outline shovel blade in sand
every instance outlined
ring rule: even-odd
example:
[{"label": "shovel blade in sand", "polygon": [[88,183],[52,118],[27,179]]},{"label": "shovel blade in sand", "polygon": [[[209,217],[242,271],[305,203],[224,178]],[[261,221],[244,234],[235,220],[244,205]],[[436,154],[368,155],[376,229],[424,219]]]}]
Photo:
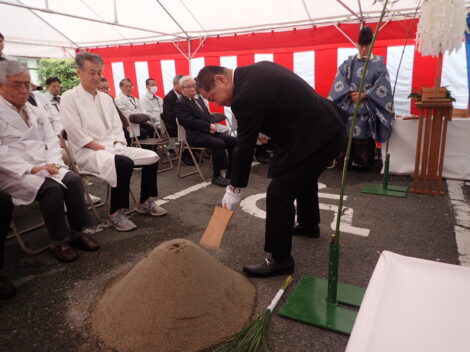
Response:
[{"label": "shovel blade in sand", "polygon": [[214,250],[219,248],[223,236],[226,228],[233,215],[234,212],[224,207],[215,206],[214,212],[206,229],[199,242],[200,245],[206,248]]}]

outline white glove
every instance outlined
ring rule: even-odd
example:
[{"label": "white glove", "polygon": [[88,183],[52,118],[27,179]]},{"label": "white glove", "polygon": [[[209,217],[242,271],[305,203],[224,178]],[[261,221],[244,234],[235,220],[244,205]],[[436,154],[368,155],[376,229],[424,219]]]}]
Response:
[{"label": "white glove", "polygon": [[222,200],[222,206],[225,206],[230,210],[241,201],[241,189],[230,185],[226,187],[226,191],[224,196]]},{"label": "white glove", "polygon": [[124,151],[125,147],[126,146],[120,143],[115,143],[114,146],[114,150],[117,155],[123,154],[121,153]]}]

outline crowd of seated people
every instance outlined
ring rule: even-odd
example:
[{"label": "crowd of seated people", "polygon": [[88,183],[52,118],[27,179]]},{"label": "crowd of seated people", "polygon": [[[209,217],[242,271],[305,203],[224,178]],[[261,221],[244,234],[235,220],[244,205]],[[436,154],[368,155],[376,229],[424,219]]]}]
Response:
[{"label": "crowd of seated people", "polygon": [[[226,134],[226,128],[214,123],[206,101],[196,95],[194,80],[188,76],[177,75],[174,79],[174,88],[162,99],[156,95],[158,90],[155,79],[149,78],[146,82],[146,92],[140,102],[132,95],[133,85],[131,80],[123,79],[119,84],[122,92],[114,99],[109,93],[109,82],[102,76],[103,60],[99,55],[83,52],[76,54],[75,62],[80,84],[61,95],[61,81],[59,77],[50,77],[45,81],[46,93],[34,90],[27,66],[15,60],[6,60],[2,54],[4,37],[0,34],[0,157],[2,161],[0,168],[0,271],[3,267],[3,257],[5,240],[10,228],[14,206],[37,202],[41,210],[50,239],[50,253],[61,262],[72,262],[79,258],[78,250],[97,251],[100,245],[83,231],[92,224],[87,206],[81,177],[71,170],[60,136],[65,135],[68,148],[73,155],[79,169],[95,175],[108,183],[111,188],[109,212],[106,222],[114,229],[120,231],[130,231],[137,228],[123,210],[129,207],[130,180],[135,168],[141,169],[141,181],[140,198],[136,209],[137,213],[154,216],[164,216],[167,212],[154,201],[158,195],[157,180],[159,156],[152,150],[131,147],[131,137],[145,138],[154,136],[155,128],[160,129],[164,123],[171,138],[177,137],[176,116],[187,130],[189,142],[194,146],[204,146],[212,151],[214,170],[212,183],[221,186],[229,184],[231,155],[236,139]],[[6,277],[0,275],[0,299],[10,297],[16,293],[16,289]],[[148,115],[150,121],[143,123],[132,122],[132,115]],[[194,164],[186,152],[182,160],[189,165]],[[169,148],[176,156],[173,138]],[[222,176],[223,168],[228,171]],[[91,195],[96,202],[100,199]]]}]

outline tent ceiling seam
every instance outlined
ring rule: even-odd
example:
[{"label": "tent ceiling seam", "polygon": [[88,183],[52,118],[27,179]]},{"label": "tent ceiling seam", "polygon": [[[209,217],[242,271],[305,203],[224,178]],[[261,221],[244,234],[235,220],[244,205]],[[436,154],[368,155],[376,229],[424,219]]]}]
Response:
[{"label": "tent ceiling seam", "polygon": [[[43,18],[38,14],[32,10],[30,9],[28,9],[32,14],[38,18],[39,18],[39,20],[43,22],[50,27],[60,35],[66,39],[76,47],[74,48],[80,48],[80,45],[63,33],[53,25]],[[19,0],[17,0],[18,3],[22,5],[25,5]]]},{"label": "tent ceiling seam", "polygon": [[204,32],[207,34],[207,32],[206,30],[194,15],[191,10],[187,7],[183,0],[179,0],[180,2],[185,8],[191,16],[196,22],[202,30]]},{"label": "tent ceiling seam", "polygon": [[[80,0],[80,2],[96,15],[99,18],[104,21],[104,18],[103,18],[92,8],[83,0]],[[109,27],[116,33],[121,36],[121,38],[125,39],[129,39],[121,33],[113,26],[108,24]],[[115,12],[115,23],[119,23],[117,21],[117,12]]]},{"label": "tent ceiling seam", "polygon": [[159,31],[149,29],[141,28],[129,25],[119,24],[107,21],[102,21],[97,19],[89,18],[81,16],[65,13],[43,8],[34,7],[18,3],[14,3],[3,1],[5,0],[0,0],[0,4],[16,7],[25,8],[25,9],[48,13],[54,15],[62,16],[79,19],[86,21],[94,22],[104,24],[110,25],[132,29],[146,32],[153,33],[175,37],[181,39],[187,39],[187,38]]},{"label": "tent ceiling seam", "polygon": [[350,8],[345,4],[344,4],[342,0],[338,0],[336,1],[340,4],[351,13],[361,21],[362,21],[362,18]]},{"label": "tent ceiling seam", "polygon": [[189,35],[188,34],[175,18],[173,16],[165,6],[164,7],[160,0],[156,0],[156,1],[163,9],[167,14],[173,21],[181,30],[185,35],[187,37],[183,39],[188,39],[189,37]]}]

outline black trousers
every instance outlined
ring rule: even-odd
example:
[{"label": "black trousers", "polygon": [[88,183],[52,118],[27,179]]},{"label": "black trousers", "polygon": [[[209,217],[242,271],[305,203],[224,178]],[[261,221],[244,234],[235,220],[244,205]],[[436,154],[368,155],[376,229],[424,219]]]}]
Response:
[{"label": "black trousers", "polygon": [[[227,172],[230,176],[233,152],[233,149],[236,143],[236,139],[235,137],[219,133],[214,134],[210,134],[204,135],[192,140],[188,140],[191,146],[196,147],[202,147],[207,148],[211,150],[213,161],[213,176],[217,177],[220,175],[220,171],[227,168]],[[227,153],[228,155],[228,161],[227,158]]]},{"label": "black trousers", "polygon": [[6,192],[0,191],[0,269],[3,269],[4,263],[4,254],[5,240],[9,230],[12,218],[13,206],[14,208],[11,198]]},{"label": "black trousers", "polygon": [[[140,166],[138,165],[134,165],[134,161],[128,157],[121,155],[115,155],[115,162],[117,177],[117,186],[111,189],[110,212],[112,214],[121,209],[129,207],[129,200],[130,182],[134,166]],[[142,166],[141,183],[140,202],[143,202],[152,197],[158,196],[157,181],[158,161],[153,164]]]},{"label": "black trousers", "polygon": [[[37,194],[36,199],[39,203],[45,222],[46,227],[53,242],[61,242],[69,237],[73,238],[80,234],[83,228],[92,224],[89,213],[85,204],[83,187],[80,176],[69,170],[62,180],[67,189],[62,186],[58,183],[49,178],[45,179]],[[71,235],[66,224],[65,217],[64,202],[67,208],[67,217],[70,227]]]},{"label": "black trousers", "polygon": [[[335,140],[317,153],[311,155],[301,163],[279,176],[272,179],[267,189],[266,212],[265,251],[277,255],[290,255],[292,247],[292,237],[296,211],[297,209],[297,220],[301,226],[312,227],[320,223],[320,216],[318,196],[318,178],[343,147],[344,139],[339,142]],[[296,210],[294,205],[294,200],[297,200],[297,208]]]},{"label": "black trousers", "polygon": [[153,138],[155,132],[155,128],[151,125],[147,123],[144,123],[139,125],[140,129],[140,136],[137,138],[140,140],[148,138]]}]

